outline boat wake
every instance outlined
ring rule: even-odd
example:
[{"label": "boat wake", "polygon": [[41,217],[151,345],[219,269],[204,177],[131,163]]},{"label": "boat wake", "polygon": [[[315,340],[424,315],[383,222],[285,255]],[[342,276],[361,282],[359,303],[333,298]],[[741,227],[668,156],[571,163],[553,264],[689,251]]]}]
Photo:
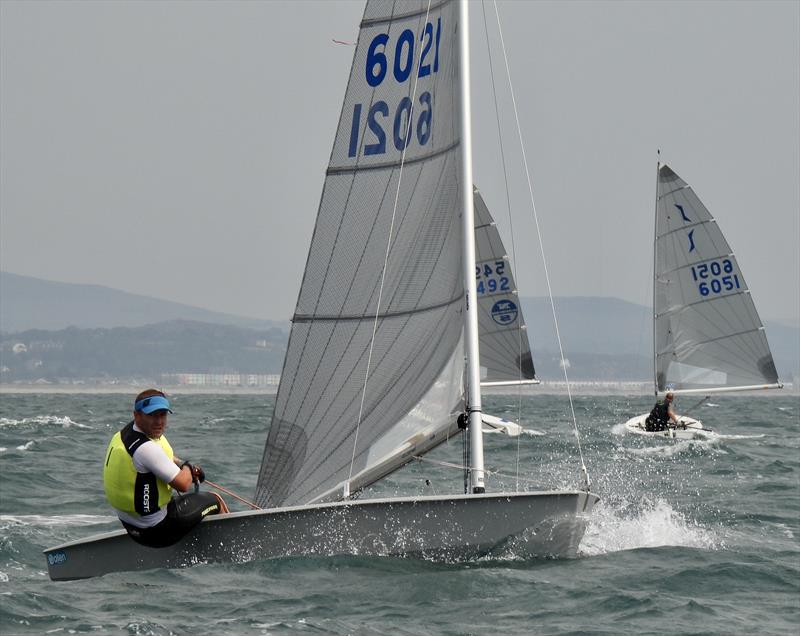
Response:
[{"label": "boat wake", "polygon": [[662,444],[637,448],[624,448],[625,452],[635,456],[646,457],[672,457],[696,451],[698,449],[724,455],[728,452],[721,448],[715,443],[720,437],[712,433],[713,437],[708,437],[685,440],[658,440],[668,442]]},{"label": "boat wake", "polygon": [[524,429],[523,427],[522,432],[525,436],[526,435],[534,437],[541,436],[545,436],[546,434],[545,432],[533,429]]},{"label": "boat wake", "polygon": [[636,511],[630,516],[600,503],[594,509],[579,549],[579,554],[583,556],[594,556],[627,550],[673,546],[689,547],[713,550],[723,547],[722,542],[717,539],[711,531],[688,519],[681,513],[675,510],[665,500],[657,500]]},{"label": "boat wake", "polygon": [[716,438],[720,440],[737,440],[756,439],[760,439],[766,437],[766,434],[752,434],[748,435],[738,434],[716,434]]},{"label": "boat wake", "polygon": [[625,435],[627,432],[627,428],[624,422],[622,423],[617,423],[612,427],[611,432],[614,435]]}]

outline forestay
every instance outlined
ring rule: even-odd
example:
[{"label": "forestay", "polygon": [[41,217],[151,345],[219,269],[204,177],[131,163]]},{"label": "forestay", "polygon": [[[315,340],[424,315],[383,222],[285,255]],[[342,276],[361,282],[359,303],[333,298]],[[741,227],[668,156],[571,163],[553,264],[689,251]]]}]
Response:
[{"label": "forestay", "polygon": [[463,407],[463,284],[461,248],[459,172],[462,159],[459,136],[458,7],[456,2],[372,1],[367,3],[325,181],[257,486],[256,501],[263,506],[274,507],[340,498],[351,488],[364,486],[410,460],[410,455],[442,442],[454,430],[456,417]]},{"label": "forestay", "polygon": [[712,216],[691,188],[666,165],[660,165],[658,173],[658,186],[655,240],[655,278],[654,282],[656,385],[658,391],[673,390],[751,388],[757,385],[775,385],[778,377],[764,330],[736,259]]},{"label": "forestay", "polygon": [[478,189],[474,188],[475,239],[476,247],[476,265],[475,269],[477,284],[480,341],[481,379],[482,384],[512,383],[535,380],[535,372],[525,323],[510,262],[495,223]]}]

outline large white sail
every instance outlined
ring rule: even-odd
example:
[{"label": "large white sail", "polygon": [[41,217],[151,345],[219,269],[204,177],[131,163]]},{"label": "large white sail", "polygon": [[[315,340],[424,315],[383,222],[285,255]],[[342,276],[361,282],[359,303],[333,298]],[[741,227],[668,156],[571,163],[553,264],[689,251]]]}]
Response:
[{"label": "large white sail", "polygon": [[529,382],[535,380],[535,372],[525,323],[510,262],[501,238],[491,214],[478,189],[474,187],[476,261],[475,272],[477,284],[478,312],[480,338],[481,384]]},{"label": "large white sail", "polygon": [[[458,10],[457,2],[371,1],[367,3],[323,190],[257,486],[256,502],[269,507],[306,503],[330,497],[330,491],[358,476],[361,487],[410,460],[407,451],[421,435],[438,444],[453,426],[463,398],[462,314],[464,302],[460,217],[462,205],[459,182],[461,161],[459,109]],[[421,413],[417,406],[432,394],[440,408]]]},{"label": "large white sail", "polygon": [[657,390],[726,390],[759,386],[777,386],[778,377],[763,327],[736,259],[715,220],[691,188],[666,165],[659,165],[656,213],[654,303],[655,323],[655,376]]}]

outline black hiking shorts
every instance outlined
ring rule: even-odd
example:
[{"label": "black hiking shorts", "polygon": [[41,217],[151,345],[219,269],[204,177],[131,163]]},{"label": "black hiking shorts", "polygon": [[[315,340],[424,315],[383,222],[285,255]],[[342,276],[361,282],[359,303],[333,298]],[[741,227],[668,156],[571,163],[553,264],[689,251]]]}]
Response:
[{"label": "black hiking shorts", "polygon": [[133,540],[143,545],[156,548],[169,546],[177,542],[197,525],[207,515],[220,513],[220,505],[216,496],[207,492],[199,492],[173,497],[167,506],[167,516],[155,526],[148,528],[139,528],[123,521],[123,525]]}]

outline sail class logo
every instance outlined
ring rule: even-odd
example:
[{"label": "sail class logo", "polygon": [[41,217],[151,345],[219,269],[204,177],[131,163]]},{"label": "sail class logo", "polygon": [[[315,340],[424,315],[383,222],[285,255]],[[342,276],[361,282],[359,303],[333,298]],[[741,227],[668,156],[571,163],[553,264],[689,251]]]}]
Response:
[{"label": "sail class logo", "polygon": [[493,306],[491,312],[492,318],[497,324],[505,326],[511,324],[516,321],[518,313],[518,309],[514,302],[506,299],[497,301]]},{"label": "sail class logo", "polygon": [[678,204],[674,204],[681,214],[682,217],[685,222],[691,222],[691,221],[686,215],[684,211],[683,206]]}]

